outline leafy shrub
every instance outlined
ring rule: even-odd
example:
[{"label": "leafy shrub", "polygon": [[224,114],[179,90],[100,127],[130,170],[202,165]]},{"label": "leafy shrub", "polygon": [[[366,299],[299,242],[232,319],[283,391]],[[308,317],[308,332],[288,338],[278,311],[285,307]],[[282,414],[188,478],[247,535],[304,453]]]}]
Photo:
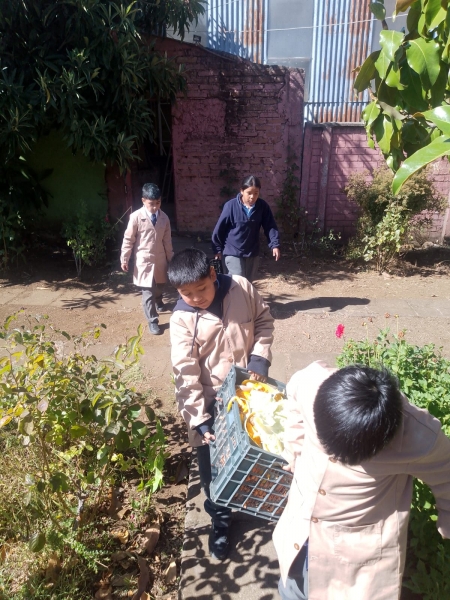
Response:
[{"label": "leafy shrub", "polygon": [[[392,335],[388,329],[381,331],[373,342],[368,339],[361,341],[348,340],[337,360],[339,367],[351,364],[363,364],[376,368],[384,366],[396,375],[404,392],[412,403],[427,410],[441,421],[445,434],[450,437],[450,361],[441,356],[440,352],[432,344],[419,347],[407,343],[402,331]],[[434,498],[429,488],[419,480],[415,480],[410,521],[410,532],[404,585],[417,593],[422,594],[424,600],[433,600],[450,597],[450,540],[443,540],[436,528],[437,512]]]},{"label": "leafy shrub", "polygon": [[[9,480],[2,479],[0,487],[0,544],[12,538],[28,540],[31,550],[38,552],[47,544],[54,547],[68,544],[74,552],[83,553],[83,541],[111,486],[121,475],[121,471],[136,473],[141,477],[141,490],[156,491],[162,483],[165,441],[160,422],[142,396],[126,385],[126,373],[136,364],[142,351],[140,343],[142,332],[117,347],[113,357],[101,360],[87,353],[90,343],[100,335],[100,328],[95,328],[93,332],[72,338],[67,332],[47,328],[40,317],[28,328],[23,326],[12,329],[11,325],[18,316],[14,315],[8,318],[0,330],[0,339],[3,343],[0,365],[0,449],[2,457],[1,475],[9,468]],[[70,544],[73,534],[77,530],[76,544]],[[72,349],[65,354],[63,341]],[[145,412],[148,422],[140,420]]]},{"label": "leafy shrub", "polygon": [[107,240],[114,236],[117,224],[110,225],[108,217],[102,219],[89,214],[86,203],[82,202],[79,210],[75,218],[64,224],[63,231],[63,236],[66,240],[68,246],[72,249],[78,278],[80,275],[84,264],[91,265],[96,265],[105,257]]},{"label": "leafy shrub", "polygon": [[354,258],[362,257],[366,261],[374,261],[377,271],[384,271],[405,245],[411,242],[415,231],[425,229],[431,225],[432,215],[443,211],[446,206],[445,200],[437,193],[425,170],[415,174],[403,187],[401,193],[394,197],[391,189],[393,174],[388,168],[382,168],[374,173],[373,181],[367,182],[367,173],[361,173],[351,176],[345,191],[349,199],[356,203],[361,209],[361,214],[358,220],[356,237],[349,243],[348,256]]}]

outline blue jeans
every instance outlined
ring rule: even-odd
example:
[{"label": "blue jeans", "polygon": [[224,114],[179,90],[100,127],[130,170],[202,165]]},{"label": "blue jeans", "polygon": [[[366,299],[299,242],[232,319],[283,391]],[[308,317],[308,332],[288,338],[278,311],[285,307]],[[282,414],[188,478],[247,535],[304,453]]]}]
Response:
[{"label": "blue jeans", "polygon": [[278,590],[282,600],[308,600],[308,540],[300,550],[289,571],[288,577],[285,586],[281,579],[279,581]]},{"label": "blue jeans", "polygon": [[226,528],[230,527],[232,513],[231,509],[227,507],[221,506],[213,502],[210,497],[210,484],[212,479],[211,470],[211,462],[209,445],[204,445],[196,448],[197,454],[199,473],[201,485],[206,497],[204,504],[205,512],[211,517],[213,526],[217,527]]}]

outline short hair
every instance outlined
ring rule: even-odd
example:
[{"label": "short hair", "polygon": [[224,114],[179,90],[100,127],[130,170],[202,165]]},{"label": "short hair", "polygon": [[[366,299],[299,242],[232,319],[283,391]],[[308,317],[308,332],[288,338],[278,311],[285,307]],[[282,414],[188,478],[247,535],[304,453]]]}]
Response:
[{"label": "short hair", "polygon": [[261,189],[261,184],[260,179],[253,175],[250,175],[246,177],[242,181],[240,190],[244,190],[250,187],[256,187],[260,189]]},{"label": "short hair", "polygon": [[375,456],[379,452],[393,439],[402,421],[402,396],[396,378],[385,369],[380,370],[358,365],[351,365],[343,368],[335,372],[321,384],[314,402],[314,419],[319,440],[326,452],[344,464],[356,465]]},{"label": "short hair", "polygon": [[142,198],[152,200],[157,200],[161,198],[161,192],[159,188],[156,184],[151,183],[147,183],[143,185],[142,192]]},{"label": "short hair", "polygon": [[175,254],[169,263],[168,268],[168,278],[172,286],[178,289],[183,286],[197,282],[209,276],[211,272],[209,259],[203,251],[195,248],[188,248]]}]

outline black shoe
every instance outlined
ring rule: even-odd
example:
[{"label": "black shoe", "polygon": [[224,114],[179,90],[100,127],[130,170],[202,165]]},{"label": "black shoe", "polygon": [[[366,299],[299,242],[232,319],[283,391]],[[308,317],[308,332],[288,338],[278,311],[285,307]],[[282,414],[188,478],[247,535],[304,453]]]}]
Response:
[{"label": "black shoe", "polygon": [[166,304],[165,305],[163,301],[161,301],[156,305],[156,309],[159,313],[163,312],[167,312],[169,310]]},{"label": "black shoe", "polygon": [[151,334],[156,335],[160,335],[161,333],[161,329],[158,324],[154,322],[149,324],[149,330]]},{"label": "black shoe", "polygon": [[211,557],[221,561],[225,560],[227,558],[229,550],[229,528],[225,527],[217,527],[213,525],[211,532],[209,536],[208,544],[209,550]]}]

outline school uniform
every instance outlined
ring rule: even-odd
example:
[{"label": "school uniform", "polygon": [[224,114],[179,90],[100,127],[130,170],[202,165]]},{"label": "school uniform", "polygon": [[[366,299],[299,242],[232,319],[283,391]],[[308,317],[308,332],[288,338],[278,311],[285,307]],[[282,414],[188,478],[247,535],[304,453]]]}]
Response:
[{"label": "school uniform", "polygon": [[[294,475],[287,505],[276,527],[273,537],[280,565],[281,577],[280,590],[286,598],[308,598],[312,600],[394,600],[400,598],[406,551],[407,531],[414,476],[427,483],[435,495],[439,516],[436,526],[443,537],[450,538],[450,440],[442,431],[440,422],[427,412],[411,404],[403,397],[403,420],[399,430],[389,444],[373,458],[353,467],[341,464],[327,454],[318,439],[314,421],[313,404],[319,387],[334,370],[317,361],[295,374],[288,383],[287,392],[291,404],[285,442],[291,464],[295,464]],[[302,551],[304,560],[299,560]]]},{"label": "school uniform", "polygon": [[271,359],[271,345],[273,341],[273,318],[268,307],[256,290],[246,279],[238,276],[218,275],[215,299],[209,309],[199,309],[188,306],[182,299],[178,301],[170,320],[171,356],[175,381],[178,409],[187,425],[190,444],[198,450],[201,481],[207,498],[205,509],[217,525],[224,527],[228,525],[231,513],[230,509],[216,506],[209,499],[209,485],[211,478],[209,455],[209,446],[201,443],[206,428],[213,426],[213,412],[216,393],[227,376],[232,364],[252,370],[263,375],[267,375]]},{"label": "school uniform", "polygon": [[266,236],[270,250],[280,246],[278,229],[270,207],[262,198],[258,198],[253,207],[249,208],[242,203],[242,196],[240,192],[235,198],[226,202],[212,235],[212,246],[215,253],[222,253],[227,267],[230,273],[244,276],[251,282],[256,278],[259,260],[259,237],[261,226]]},{"label": "school uniform", "polygon": [[128,264],[131,254],[134,253],[133,283],[142,289],[142,297],[144,313],[149,323],[158,322],[158,314],[156,308],[162,297],[162,292],[159,285],[167,282],[167,265],[173,254],[170,221],[168,217],[162,210],[158,210],[154,217],[143,207],[131,214],[127,228],[125,232],[121,252],[121,264]]}]

